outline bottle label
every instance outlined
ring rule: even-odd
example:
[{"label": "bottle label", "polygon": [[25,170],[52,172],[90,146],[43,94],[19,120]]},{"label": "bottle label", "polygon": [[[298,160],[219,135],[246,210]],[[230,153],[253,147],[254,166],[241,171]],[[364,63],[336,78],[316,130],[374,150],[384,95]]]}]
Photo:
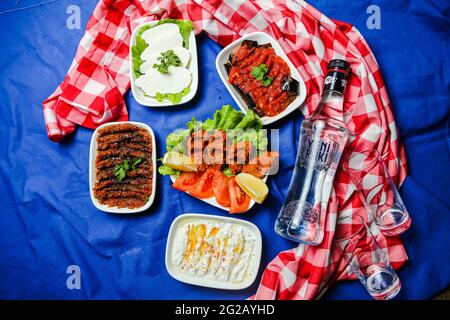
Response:
[{"label": "bottle label", "polygon": [[327,75],[324,81],[324,90],[330,90],[340,92],[342,95],[346,87],[347,81],[346,79],[348,74],[341,70],[336,70],[334,71],[330,71]]},{"label": "bottle label", "polygon": [[[321,132],[319,141],[318,142],[317,154],[314,160],[315,162],[314,169],[319,171],[324,170],[328,170],[335,158],[338,151],[339,146],[338,139],[337,135],[330,133]],[[308,128],[302,128],[301,135],[300,167],[301,166],[307,169],[311,156],[313,150],[314,142],[313,136],[314,136],[313,130]]]},{"label": "bottle label", "polygon": [[291,201],[285,206],[284,211],[285,215],[287,219],[291,219],[296,213],[299,210],[301,210],[301,219],[302,221],[306,221],[310,223],[318,223],[319,217],[319,209],[315,208],[312,204],[306,201],[301,202],[300,200],[295,200]]}]

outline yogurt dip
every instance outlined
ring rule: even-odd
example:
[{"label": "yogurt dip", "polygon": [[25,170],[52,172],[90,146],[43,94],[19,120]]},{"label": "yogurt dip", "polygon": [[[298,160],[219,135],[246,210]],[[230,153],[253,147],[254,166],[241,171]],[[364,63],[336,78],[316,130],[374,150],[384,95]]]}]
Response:
[{"label": "yogurt dip", "polygon": [[190,276],[222,282],[238,283],[242,283],[247,281],[254,276],[255,263],[259,264],[260,257],[255,256],[255,247],[257,235],[245,225],[216,219],[188,218],[181,222],[174,231],[174,237],[173,246],[170,255],[170,259],[179,272]]}]

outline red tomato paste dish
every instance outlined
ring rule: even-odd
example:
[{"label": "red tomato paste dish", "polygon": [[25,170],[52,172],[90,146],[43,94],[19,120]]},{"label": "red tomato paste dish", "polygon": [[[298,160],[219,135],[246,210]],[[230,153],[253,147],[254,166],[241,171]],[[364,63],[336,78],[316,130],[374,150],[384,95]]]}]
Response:
[{"label": "red tomato paste dish", "polygon": [[241,45],[234,53],[230,55],[228,61],[225,65],[229,78],[228,80],[242,97],[250,109],[254,110],[259,116],[274,116],[284,111],[287,107],[298,95],[299,85],[298,81],[292,78],[288,64],[279,56],[275,52],[270,43],[259,45],[256,41],[244,40]]}]

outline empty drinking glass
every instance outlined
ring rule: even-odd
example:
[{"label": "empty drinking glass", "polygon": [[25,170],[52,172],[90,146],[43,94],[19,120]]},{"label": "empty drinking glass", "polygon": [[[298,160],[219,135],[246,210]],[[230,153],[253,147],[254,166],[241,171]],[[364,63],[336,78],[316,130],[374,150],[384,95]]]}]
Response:
[{"label": "empty drinking glass", "polygon": [[349,176],[356,189],[363,203],[372,214],[375,222],[383,234],[387,236],[392,236],[397,235],[407,230],[411,224],[411,220],[407,210],[393,181],[378,151],[376,150],[368,150],[362,152],[354,153],[349,157],[345,159],[343,167]]},{"label": "empty drinking glass", "polygon": [[390,263],[387,254],[384,252],[376,241],[373,235],[361,216],[357,215],[349,215],[338,218],[336,227],[336,231],[334,240],[339,250],[343,255],[349,266],[351,272],[355,274],[372,297],[377,300],[387,300],[391,299],[397,295],[401,288],[401,283],[396,273]]}]

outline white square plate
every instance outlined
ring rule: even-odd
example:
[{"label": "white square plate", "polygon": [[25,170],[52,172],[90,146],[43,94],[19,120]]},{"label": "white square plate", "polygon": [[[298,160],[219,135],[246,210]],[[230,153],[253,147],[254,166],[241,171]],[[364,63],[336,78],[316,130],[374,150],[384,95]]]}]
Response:
[{"label": "white square plate", "polygon": [[[237,290],[244,289],[252,285],[256,278],[259,269],[262,247],[262,239],[261,234],[257,226],[247,221],[234,218],[208,215],[202,214],[184,214],[177,217],[172,223],[169,231],[166,248],[165,264],[168,272],[172,277],[182,282],[200,286],[222,289],[233,290]],[[212,220],[230,223],[243,226],[249,229],[255,236],[255,245],[253,253],[254,262],[250,274],[247,280],[241,283],[233,283],[208,279],[182,273],[173,262],[171,258],[171,254],[173,250],[176,230],[184,223],[191,221],[204,221],[207,220]]]},{"label": "white square plate", "polygon": [[132,62],[131,48],[136,42],[136,37],[139,29],[146,25],[154,26],[158,21],[152,21],[150,22],[144,23],[135,28],[131,35],[130,46],[130,69],[131,89],[134,97],[139,104],[147,106],[156,107],[162,107],[173,106],[183,104],[188,102],[193,99],[197,91],[198,85],[198,65],[197,52],[196,41],[194,31],[191,31],[189,39],[189,51],[191,55],[191,59],[189,63],[188,69],[192,75],[192,81],[190,87],[190,92],[182,98],[178,104],[173,104],[167,100],[160,102],[154,98],[145,96],[143,91],[135,84],[136,77],[133,71]]},{"label": "white square plate", "polygon": [[218,55],[216,59],[216,68],[222,80],[229,92],[243,112],[246,114],[249,108],[240,95],[228,81],[228,75],[224,66],[227,63],[229,55],[233,53],[241,44],[245,40],[257,41],[259,45],[270,43],[274,49],[276,54],[282,58],[287,63],[291,70],[291,77],[299,82],[299,94],[287,107],[283,112],[273,117],[265,116],[261,118],[263,125],[267,125],[283,118],[295,110],[297,110],[304,103],[306,96],[306,87],[304,82],[297,70],[282,49],[276,40],[264,32],[256,32],[247,35],[233,42],[224,48]]},{"label": "white square plate", "polygon": [[[140,212],[147,210],[152,204],[155,198],[156,188],[156,173],[157,169],[156,164],[156,143],[154,133],[152,129],[147,125],[143,123],[137,122],[126,121],[124,122],[107,123],[98,127],[94,132],[92,136],[90,146],[89,169],[89,181],[90,195],[92,202],[96,208],[102,211],[107,212],[121,214],[128,214]],[[152,164],[153,168],[152,187],[152,193],[149,198],[147,202],[144,206],[135,209],[112,207],[102,204],[95,198],[93,189],[95,185],[96,177],[95,171],[96,171],[95,165],[95,161],[97,157],[97,141],[98,131],[102,128],[116,125],[123,123],[128,123],[133,124],[142,128],[149,132],[152,139]]]}]

